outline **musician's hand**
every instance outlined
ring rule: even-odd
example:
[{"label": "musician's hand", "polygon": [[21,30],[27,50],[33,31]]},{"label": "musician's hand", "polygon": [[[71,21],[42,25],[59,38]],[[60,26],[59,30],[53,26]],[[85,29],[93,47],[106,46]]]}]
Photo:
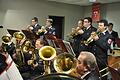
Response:
[{"label": "musician's hand", "polygon": [[33,60],[29,60],[27,61],[28,65],[31,65],[33,62]]},{"label": "musician's hand", "polygon": [[95,41],[99,39],[98,35],[94,35],[96,36],[93,36],[93,40]]},{"label": "musician's hand", "polygon": [[78,34],[83,34],[84,32],[82,29],[78,31]]}]

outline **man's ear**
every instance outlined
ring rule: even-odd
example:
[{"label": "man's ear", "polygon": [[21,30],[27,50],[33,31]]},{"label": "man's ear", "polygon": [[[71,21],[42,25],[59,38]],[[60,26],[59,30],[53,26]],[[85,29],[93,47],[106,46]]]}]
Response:
[{"label": "man's ear", "polygon": [[84,69],[85,72],[88,71],[88,66],[85,66]]}]

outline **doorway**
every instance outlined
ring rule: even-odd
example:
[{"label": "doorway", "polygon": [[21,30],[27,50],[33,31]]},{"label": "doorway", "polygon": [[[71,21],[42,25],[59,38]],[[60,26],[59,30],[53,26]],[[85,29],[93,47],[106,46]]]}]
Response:
[{"label": "doorway", "polygon": [[56,31],[56,36],[61,39],[65,38],[64,37],[64,17],[62,16],[50,16],[49,14],[49,18],[52,19],[53,19],[53,23],[52,26],[55,27]]}]

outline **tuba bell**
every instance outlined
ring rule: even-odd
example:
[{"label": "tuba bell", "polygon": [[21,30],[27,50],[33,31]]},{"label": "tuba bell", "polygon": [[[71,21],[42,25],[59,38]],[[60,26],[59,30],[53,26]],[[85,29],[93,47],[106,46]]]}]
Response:
[{"label": "tuba bell", "polygon": [[25,39],[25,35],[21,32],[15,32],[13,35],[14,38],[15,36],[16,40],[20,40]]},{"label": "tuba bell", "polygon": [[2,40],[4,44],[9,44],[7,43],[11,42],[11,36],[6,35],[2,37]]},{"label": "tuba bell", "polygon": [[43,60],[45,73],[43,74],[47,75],[45,74],[50,74],[50,60],[51,62],[52,58],[53,60],[56,55],[56,51],[53,47],[49,46],[46,46],[42,47],[39,51],[39,55],[42,60]]},{"label": "tuba bell", "polygon": [[[77,77],[78,75],[77,70],[76,72],[77,63],[77,59],[72,55],[68,53],[61,53],[63,54],[59,54],[55,59],[54,62],[54,66],[55,70],[59,73],[63,73],[72,75]],[[74,72],[75,72],[75,73],[74,74]]]}]

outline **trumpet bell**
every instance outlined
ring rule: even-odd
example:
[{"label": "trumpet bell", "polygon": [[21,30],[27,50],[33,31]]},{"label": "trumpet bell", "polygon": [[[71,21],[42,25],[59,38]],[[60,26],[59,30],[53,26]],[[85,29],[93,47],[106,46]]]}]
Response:
[{"label": "trumpet bell", "polygon": [[54,66],[55,70],[59,73],[63,73],[68,74],[72,72],[76,67],[77,66],[77,62],[76,58],[72,55],[68,53],[64,53],[59,55],[55,58],[54,62]]},{"label": "trumpet bell", "polygon": [[46,61],[46,60],[49,61],[47,60],[52,60],[56,55],[56,51],[53,47],[49,46],[45,46],[43,47],[39,50],[39,54],[40,58]]}]

